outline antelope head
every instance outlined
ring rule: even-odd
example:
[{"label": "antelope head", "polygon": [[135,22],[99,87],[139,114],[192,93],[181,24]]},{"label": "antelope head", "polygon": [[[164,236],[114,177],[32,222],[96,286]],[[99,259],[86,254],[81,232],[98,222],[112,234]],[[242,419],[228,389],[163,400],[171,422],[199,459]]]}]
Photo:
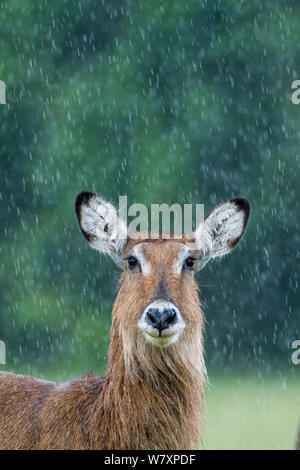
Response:
[{"label": "antelope head", "polygon": [[120,335],[127,344],[147,343],[156,348],[167,348],[183,341],[188,345],[196,331],[201,332],[203,319],[198,296],[195,275],[210,259],[220,257],[228,253],[238,244],[244,233],[250,213],[250,206],[248,200],[241,198],[232,199],[215,208],[197,227],[192,239],[166,239],[162,236],[154,239],[142,236],[138,239],[127,236],[125,229],[114,206],[102,199],[99,195],[88,192],[81,192],[76,198],[76,211],[81,231],[91,246],[101,252],[108,253],[123,271],[121,278],[121,286],[113,310],[113,322]]}]

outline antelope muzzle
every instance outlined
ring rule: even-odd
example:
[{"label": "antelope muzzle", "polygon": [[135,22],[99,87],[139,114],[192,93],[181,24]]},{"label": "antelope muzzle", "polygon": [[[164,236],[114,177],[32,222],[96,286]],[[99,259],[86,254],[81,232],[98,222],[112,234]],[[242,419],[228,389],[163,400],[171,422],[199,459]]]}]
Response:
[{"label": "antelope muzzle", "polygon": [[185,327],[185,322],[179,310],[173,303],[163,300],[156,300],[150,303],[144,311],[139,321],[138,325],[141,330],[148,341],[157,346],[165,347],[177,341]]}]

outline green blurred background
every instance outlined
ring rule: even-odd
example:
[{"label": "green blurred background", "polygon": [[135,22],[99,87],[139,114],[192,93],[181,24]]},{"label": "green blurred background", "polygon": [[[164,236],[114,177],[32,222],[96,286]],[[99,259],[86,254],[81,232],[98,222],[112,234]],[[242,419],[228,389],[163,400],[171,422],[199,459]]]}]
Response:
[{"label": "green blurred background", "polygon": [[128,195],[128,203],[204,203],[206,213],[223,200],[236,196],[249,197],[253,211],[245,239],[231,256],[221,262],[209,265],[198,276],[206,321],[206,361],[211,384],[207,391],[205,448],[293,448],[300,415],[300,367],[291,363],[291,341],[300,339],[299,250],[300,107],[291,103],[291,82],[300,78],[300,3],[296,1],[206,1],[154,0],[150,2],[124,1],[0,0],[0,77],[7,85],[7,105],[0,105],[0,223],[0,338],[6,342],[7,363],[0,368],[60,381],[91,370],[104,374],[109,336],[111,306],[116,294],[118,270],[111,261],[89,249],[78,229],[73,207],[76,194],[82,189],[95,190],[116,204],[120,195]]}]

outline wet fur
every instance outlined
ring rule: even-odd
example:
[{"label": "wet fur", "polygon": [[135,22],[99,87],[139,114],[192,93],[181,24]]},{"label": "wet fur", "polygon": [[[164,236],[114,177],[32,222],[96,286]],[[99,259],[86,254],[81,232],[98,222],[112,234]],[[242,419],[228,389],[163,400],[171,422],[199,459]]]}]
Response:
[{"label": "wet fur", "polygon": [[[147,276],[138,269],[132,272],[126,268],[120,278],[120,288],[113,307],[108,366],[104,377],[86,375],[63,384],[58,384],[9,373],[0,373],[0,449],[155,449],[170,450],[198,448],[201,438],[204,385],[207,379],[203,356],[203,318],[193,273],[186,269],[180,269],[183,260],[178,262],[183,246],[194,240],[147,239],[131,240],[116,237],[117,210],[99,196],[89,192],[81,192],[76,199],[76,212],[82,233],[93,248],[111,255],[117,264],[123,268],[126,264],[124,258],[133,251],[135,245],[139,244],[147,269]],[[247,199],[237,198],[217,207],[197,229],[195,244],[202,256],[203,266],[211,257],[222,256],[233,248],[243,235],[249,217],[250,207]],[[171,301],[180,311],[186,326],[177,342],[162,349],[148,342],[138,327],[138,322],[145,308],[156,299]],[[119,233],[124,233],[121,226]]]},{"label": "wet fur", "polygon": [[[19,375],[0,372],[0,448],[5,449],[191,449],[199,447],[202,423],[203,395],[206,373],[203,357],[203,318],[197,293],[197,285],[191,273],[186,272],[179,276],[174,276],[171,261],[182,246],[180,242],[157,240],[144,246],[144,254],[153,267],[151,276],[145,277],[126,271],[121,275],[119,292],[113,307],[109,355],[107,371],[104,377],[89,375],[80,377],[64,384],[57,384]],[[185,317],[186,328],[178,342],[166,348],[158,348],[148,343],[137,327],[138,318],[147,304],[158,295],[162,295],[162,287],[165,296],[172,299]],[[129,251],[137,242],[126,245]]]}]

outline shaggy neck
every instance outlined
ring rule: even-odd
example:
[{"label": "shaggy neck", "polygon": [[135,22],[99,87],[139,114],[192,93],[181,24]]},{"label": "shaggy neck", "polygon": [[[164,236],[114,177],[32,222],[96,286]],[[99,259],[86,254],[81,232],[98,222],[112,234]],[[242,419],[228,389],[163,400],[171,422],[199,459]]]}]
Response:
[{"label": "shaggy neck", "polygon": [[187,343],[182,341],[163,349],[155,347],[145,342],[144,338],[139,336],[129,341],[125,333],[121,334],[116,319],[112,325],[110,350],[105,384],[103,389],[102,402],[104,409],[106,428],[103,438],[107,448],[114,449],[190,449],[197,448],[200,440],[201,416],[203,389],[206,377],[202,351],[202,335],[201,331],[194,335],[194,340]]}]

